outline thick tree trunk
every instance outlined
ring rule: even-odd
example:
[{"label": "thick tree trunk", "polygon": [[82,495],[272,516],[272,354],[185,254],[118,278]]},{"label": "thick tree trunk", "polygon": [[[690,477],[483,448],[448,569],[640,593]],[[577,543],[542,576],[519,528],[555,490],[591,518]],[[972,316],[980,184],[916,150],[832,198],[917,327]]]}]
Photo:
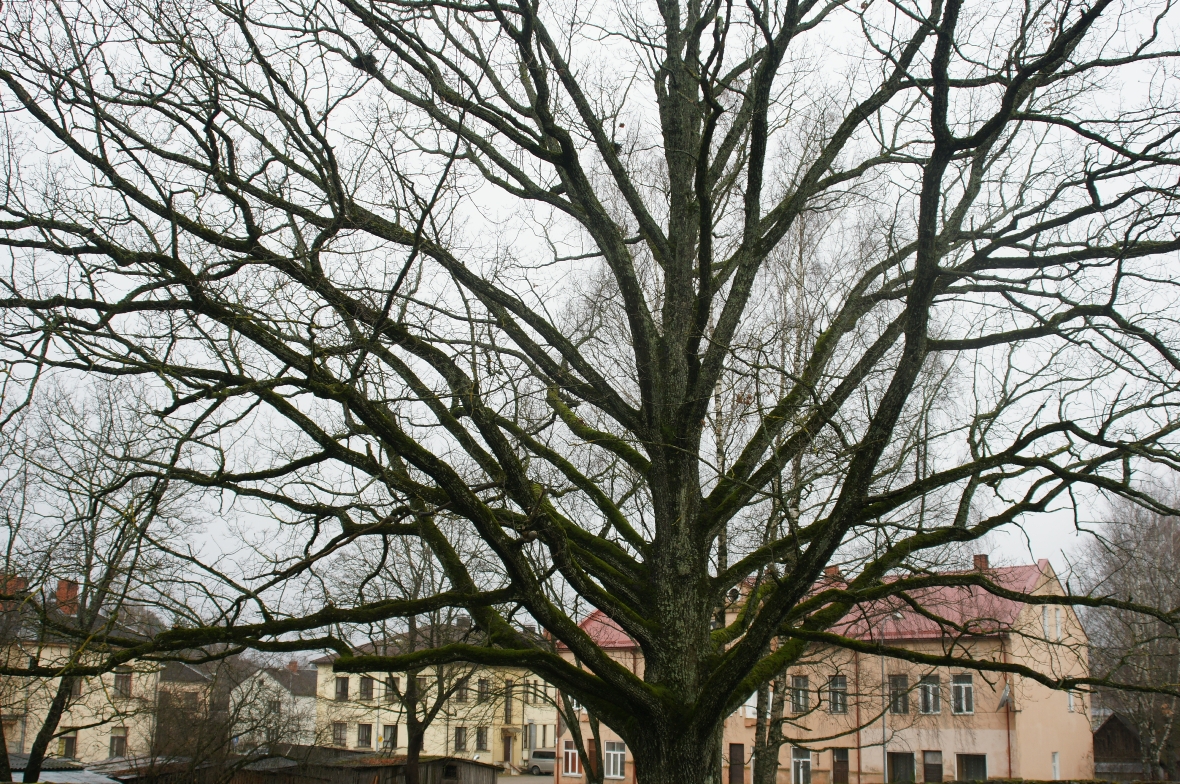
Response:
[{"label": "thick tree trunk", "polygon": [[715,762],[720,752],[716,739],[717,733],[711,730],[697,737],[690,733],[658,733],[637,745],[634,754],[637,784],[722,784],[724,777]]}]

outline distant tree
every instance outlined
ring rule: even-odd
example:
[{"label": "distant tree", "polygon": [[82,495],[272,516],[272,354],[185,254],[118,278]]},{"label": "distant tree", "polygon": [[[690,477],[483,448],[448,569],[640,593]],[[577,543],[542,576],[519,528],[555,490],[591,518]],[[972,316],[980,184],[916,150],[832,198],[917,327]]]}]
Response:
[{"label": "distant tree", "polygon": [[[3,599],[4,637],[0,655],[11,674],[4,676],[1,693],[6,711],[23,712],[33,734],[24,775],[34,781],[60,733],[60,719],[73,705],[85,706],[87,724],[69,730],[102,725],[151,713],[155,696],[138,691],[120,695],[108,675],[127,660],[110,657],[129,640],[149,640],[163,628],[153,609],[166,581],[166,556],[159,547],[173,542],[184,518],[173,513],[188,486],[171,484],[166,478],[141,475],[139,459],[168,461],[168,456],[133,409],[135,385],[103,382],[89,387],[48,383],[8,424],[0,439],[0,495],[3,499],[3,551],[0,573],[6,575]],[[141,663],[138,677],[149,675]]]},{"label": "distant tree", "polygon": [[[1155,781],[1161,768],[1169,781],[1180,775],[1180,700],[1176,692],[1180,685],[1180,632],[1175,623],[1113,608],[1092,608],[1084,619],[1092,647],[1092,664],[1098,671],[1111,673],[1119,682],[1139,686],[1139,690],[1101,688],[1096,692],[1097,707],[1115,711],[1135,729],[1139,737],[1144,773]],[[1125,501],[1112,503],[1108,522],[1100,528],[1083,553],[1085,571],[1093,594],[1131,601],[1148,600],[1161,606],[1180,607],[1180,517],[1159,513]]]}]

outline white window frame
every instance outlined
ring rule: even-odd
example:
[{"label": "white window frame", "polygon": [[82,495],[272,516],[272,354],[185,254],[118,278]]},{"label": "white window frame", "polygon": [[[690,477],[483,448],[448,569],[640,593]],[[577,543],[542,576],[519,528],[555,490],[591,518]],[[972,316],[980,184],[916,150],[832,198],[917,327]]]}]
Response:
[{"label": "white window frame", "polygon": [[[810,784],[811,780],[811,750],[798,747],[792,747],[791,778],[792,784]],[[806,775],[801,775],[804,768],[806,771]]]},{"label": "white window frame", "polygon": [[1050,641],[1050,633],[1048,613],[1049,609],[1047,605],[1042,605],[1042,618],[1043,636],[1046,641]]},{"label": "white window frame", "polygon": [[800,676],[791,676],[790,695],[790,700],[791,712],[795,714],[804,714],[810,712],[810,681],[808,676],[804,675]]},{"label": "white window frame", "polygon": [[[832,714],[845,715],[848,711],[848,702],[847,677],[839,675],[830,677],[828,683],[828,712]],[[841,684],[838,688],[835,684],[837,678],[841,679]]]},{"label": "white window frame", "polygon": [[922,677],[918,684],[918,703],[919,713],[925,715],[936,715],[941,713],[941,679],[935,675]]},{"label": "white window frame", "polygon": [[604,778],[611,779],[622,779],[626,777],[626,748],[624,743],[620,741],[604,741]]},{"label": "white window frame", "polygon": [[1059,752],[1054,751],[1051,756],[1052,772],[1053,780],[1060,780],[1060,765]]},{"label": "white window frame", "polygon": [[1061,608],[1054,608],[1055,628],[1055,639],[1060,642],[1062,639],[1062,617]]},{"label": "white window frame", "polygon": [[583,774],[579,755],[576,744],[573,740],[567,740],[563,742],[562,757],[562,776],[574,776],[581,777]]},{"label": "white window frame", "polygon": [[[958,715],[970,715],[974,713],[973,676],[969,673],[961,673],[952,676],[952,713]],[[960,682],[959,678],[965,678],[969,680]]]}]

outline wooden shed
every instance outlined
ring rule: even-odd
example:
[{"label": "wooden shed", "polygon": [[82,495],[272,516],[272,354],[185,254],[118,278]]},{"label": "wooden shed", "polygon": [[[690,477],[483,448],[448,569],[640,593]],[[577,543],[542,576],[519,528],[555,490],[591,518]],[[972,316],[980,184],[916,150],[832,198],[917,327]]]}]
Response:
[{"label": "wooden shed", "polygon": [[[310,762],[288,759],[270,759],[255,765],[247,765],[233,776],[232,784],[406,784],[406,758],[402,756],[371,755],[356,757],[341,757],[335,760]],[[420,784],[495,784],[499,766],[457,757],[424,757],[419,760]]]}]

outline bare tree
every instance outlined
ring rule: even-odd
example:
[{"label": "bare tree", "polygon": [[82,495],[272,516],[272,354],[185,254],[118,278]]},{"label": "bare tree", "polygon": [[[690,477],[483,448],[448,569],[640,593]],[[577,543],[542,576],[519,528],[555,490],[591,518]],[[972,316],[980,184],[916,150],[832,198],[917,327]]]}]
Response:
[{"label": "bare tree", "polygon": [[[69,731],[147,716],[154,708],[154,694],[124,689],[108,675],[120,664],[104,654],[122,647],[109,645],[110,638],[148,640],[163,627],[149,607],[165,580],[163,560],[151,540],[166,542],[174,538],[172,505],[180,499],[164,479],[136,475],[141,466],[131,456],[149,458],[156,445],[128,403],[136,397],[133,385],[101,383],[90,389],[49,384],[5,434],[5,550],[2,568],[5,579],[3,661],[24,675],[4,677],[3,694],[7,711],[23,715],[22,730],[34,733],[24,774],[35,778],[58,735],[63,715],[75,719]],[[141,666],[139,677],[150,682],[150,673]]]},{"label": "bare tree", "polygon": [[[973,541],[1003,526],[1035,526],[1037,514],[1099,488],[1168,515],[1178,510],[1130,480],[1140,467],[1175,469],[1177,178],[1170,3],[785,2],[624,4],[617,6],[403,0],[135,0],[106,4],[6,3],[0,55],[8,146],[1,240],[11,250],[0,338],[14,385],[56,369],[154,379],[162,399],[157,414],[185,443],[177,460],[143,463],[144,477],[216,489],[267,531],[278,564],[187,557],[204,593],[182,624],[119,655],[229,642],[274,650],[334,646],[337,670],[398,672],[461,661],[526,666],[577,699],[627,741],[644,784],[716,779],[719,723],[764,681],[820,643],[908,658],[920,664],[1014,671],[1061,689],[1104,679],[1060,679],[1025,665],[901,651],[839,634],[836,624],[858,606],[949,582],[1031,602],[1120,607],[1173,623],[1173,610],[1106,596],[1017,597],[982,574],[931,570],[946,546]],[[443,568],[445,591],[333,604],[299,581],[345,550],[379,552],[401,537],[421,541]],[[760,309],[777,249],[811,213],[832,224],[804,290],[812,332],[788,358],[759,350],[779,311]],[[463,607],[484,633],[478,641],[360,656],[343,628],[439,610]],[[576,625],[587,603],[609,615],[644,651],[642,676],[619,665]],[[710,406],[736,372],[754,387],[712,436]],[[488,553],[473,572],[440,519],[456,520]],[[719,605],[751,580],[755,588],[734,621],[718,627]],[[522,633],[524,613],[567,647],[566,656]],[[841,563],[847,582],[815,591],[824,567]],[[939,377],[959,382],[955,396],[925,394]]]},{"label": "bare tree", "polygon": [[[1177,709],[1180,705],[1176,693],[1166,693],[1180,684],[1180,637],[1174,624],[1111,608],[1095,608],[1086,615],[1094,665],[1101,671],[1114,673],[1119,681],[1143,687],[1136,691],[1100,689],[1096,696],[1099,706],[1115,711],[1132,724],[1139,736],[1144,774],[1154,781],[1162,768],[1169,780],[1177,774]],[[1164,606],[1180,606],[1180,577],[1174,567],[1180,557],[1180,518],[1155,512],[1125,501],[1112,504],[1109,523],[1100,530],[1084,552],[1088,580],[1094,593],[1134,600],[1148,597]]]}]

